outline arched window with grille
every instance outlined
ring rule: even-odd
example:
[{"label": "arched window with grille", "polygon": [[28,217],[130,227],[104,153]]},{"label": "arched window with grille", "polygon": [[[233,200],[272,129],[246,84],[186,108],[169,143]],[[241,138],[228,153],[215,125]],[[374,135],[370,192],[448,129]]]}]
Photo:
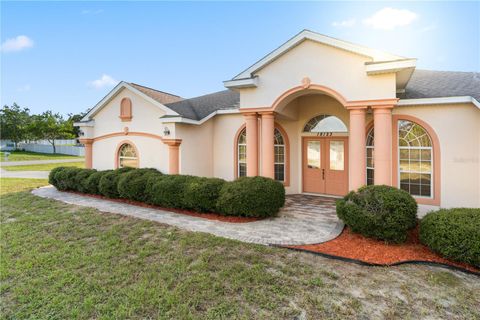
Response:
[{"label": "arched window with grille", "polygon": [[330,115],[323,114],[314,117],[309,120],[304,127],[303,132],[308,133],[321,133],[325,132],[334,133],[344,133],[349,132],[345,124],[338,117]]},{"label": "arched window with grille", "polygon": [[138,156],[137,151],[135,147],[129,143],[125,143],[120,146],[120,147],[118,151],[118,166],[119,168],[128,167],[138,168],[139,164]]},{"label": "arched window with grille", "polygon": [[247,147],[246,134],[246,128],[244,128],[240,133],[238,137],[237,146],[237,173],[238,177],[243,177],[247,175],[247,155],[246,151]]},{"label": "arched window with grille", "polygon": [[285,181],[285,172],[286,168],[285,163],[286,153],[285,142],[284,138],[279,130],[275,127],[274,136],[274,179],[278,181]]},{"label": "arched window with grille", "polygon": [[425,128],[414,122],[406,120],[398,120],[398,163],[399,187],[404,190],[415,196],[426,197],[433,197],[433,168],[435,164],[433,162],[433,151],[431,138]]},{"label": "arched window with grille", "polygon": [[372,127],[368,132],[366,140],[366,184],[369,185],[373,185],[374,183],[374,128]]}]

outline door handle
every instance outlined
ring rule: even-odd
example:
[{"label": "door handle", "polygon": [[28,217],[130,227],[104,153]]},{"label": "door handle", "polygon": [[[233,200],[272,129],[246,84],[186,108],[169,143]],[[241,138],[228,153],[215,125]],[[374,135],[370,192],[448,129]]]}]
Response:
[{"label": "door handle", "polygon": [[322,169],[322,179],[325,180],[325,169]]}]

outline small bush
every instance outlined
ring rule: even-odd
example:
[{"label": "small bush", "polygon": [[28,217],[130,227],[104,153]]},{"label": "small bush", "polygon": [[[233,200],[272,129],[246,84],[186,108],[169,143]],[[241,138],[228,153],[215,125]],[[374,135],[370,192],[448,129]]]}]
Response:
[{"label": "small bush", "polygon": [[77,186],[75,180],[75,176],[83,169],[74,167],[65,167],[61,170],[58,170],[54,176],[54,181],[55,179],[57,189],[63,191],[75,191],[77,190]]},{"label": "small bush", "polygon": [[158,176],[162,174],[158,170],[149,168],[145,168],[143,169],[139,169],[133,170],[121,175],[118,181],[118,192],[120,197],[126,199],[145,202],[147,200],[146,185],[150,176]]},{"label": "small bush", "polygon": [[194,210],[200,212],[212,212],[216,211],[216,206],[220,193],[220,191],[226,182],[222,179],[212,178],[197,178],[189,181],[186,185],[184,191],[184,199],[186,208]]},{"label": "small bush", "polygon": [[98,187],[99,187],[100,180],[102,176],[113,170],[106,170],[104,171],[98,171],[91,174],[88,178],[83,181],[82,186],[83,190],[86,190],[83,192],[90,194],[95,194],[99,195],[101,194]]},{"label": "small bush", "polygon": [[227,215],[254,217],[267,217],[274,216],[285,203],[285,191],[284,187],[281,183],[268,178],[260,177],[243,177],[231,182],[225,183],[220,192],[219,198],[217,202],[217,210],[221,213]]},{"label": "small bush", "polygon": [[98,189],[101,194],[107,197],[112,198],[119,198],[118,187],[118,181],[121,175],[135,169],[133,168],[126,167],[124,168],[116,169],[106,173],[101,177],[99,182]]},{"label": "small bush", "polygon": [[49,183],[58,188],[57,186],[58,184],[57,174],[58,174],[66,168],[67,167],[57,167],[53,169],[52,169],[49,174]]},{"label": "small bush", "polygon": [[467,263],[480,267],[480,209],[456,208],[452,209],[443,209],[429,213],[420,221],[420,242],[434,251],[449,259]]},{"label": "small bush", "polygon": [[404,191],[393,187],[387,186],[372,185],[360,188],[357,192],[351,192],[342,199],[337,200],[336,207],[337,214],[340,219],[355,232],[365,236],[383,240],[394,243],[400,243],[406,240],[408,231],[416,226],[417,203],[410,194]]},{"label": "small bush", "polygon": [[86,192],[86,187],[85,183],[89,176],[96,172],[98,172],[94,169],[83,169],[78,172],[74,178],[75,188],[76,186],[76,191],[78,191],[84,193]]},{"label": "small bush", "polygon": [[148,198],[150,203],[167,208],[178,208],[183,209],[188,208],[187,204],[185,203],[184,192],[186,185],[194,180],[199,178],[191,176],[183,175],[165,175],[155,181],[151,180],[150,182]]}]

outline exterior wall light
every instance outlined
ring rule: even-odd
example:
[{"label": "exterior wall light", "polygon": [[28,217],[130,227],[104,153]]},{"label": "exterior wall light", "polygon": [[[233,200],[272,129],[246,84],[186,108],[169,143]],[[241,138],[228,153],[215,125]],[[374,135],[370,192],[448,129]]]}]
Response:
[{"label": "exterior wall light", "polygon": [[170,135],[170,131],[168,127],[165,127],[163,132],[164,134],[164,136],[169,136]]}]

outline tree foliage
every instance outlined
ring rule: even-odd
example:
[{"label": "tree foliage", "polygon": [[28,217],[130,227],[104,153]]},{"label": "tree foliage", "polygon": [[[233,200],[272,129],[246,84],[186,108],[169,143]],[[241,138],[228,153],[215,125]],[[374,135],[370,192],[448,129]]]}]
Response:
[{"label": "tree foliage", "polygon": [[15,144],[15,148],[18,142],[31,138],[29,130],[31,121],[30,110],[27,108],[22,108],[15,103],[11,106],[5,105],[0,111],[0,130],[1,139],[12,140]]}]

